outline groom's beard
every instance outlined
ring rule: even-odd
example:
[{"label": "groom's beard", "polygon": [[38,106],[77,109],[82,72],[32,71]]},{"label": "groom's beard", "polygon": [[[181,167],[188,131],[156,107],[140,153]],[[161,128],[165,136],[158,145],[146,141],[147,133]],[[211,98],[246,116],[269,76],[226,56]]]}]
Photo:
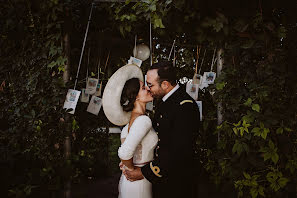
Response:
[{"label": "groom's beard", "polygon": [[163,98],[166,94],[164,90],[163,89],[159,89],[158,91],[153,93],[151,92],[150,92],[154,99],[159,99]]}]

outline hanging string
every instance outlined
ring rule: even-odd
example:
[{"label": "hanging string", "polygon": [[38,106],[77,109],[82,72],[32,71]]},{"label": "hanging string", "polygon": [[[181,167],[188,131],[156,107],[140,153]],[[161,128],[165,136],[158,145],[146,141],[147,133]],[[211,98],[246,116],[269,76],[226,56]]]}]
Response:
[{"label": "hanging string", "polygon": [[176,57],[176,53],[175,46],[174,44],[174,48],[173,51],[174,49],[173,54],[174,58],[173,59],[173,65],[175,68]]},{"label": "hanging string", "polygon": [[105,64],[104,71],[105,73],[109,59],[110,55],[110,51],[109,50],[108,54]]},{"label": "hanging string", "polygon": [[92,3],[92,4],[89,17],[88,20],[87,26],[84,38],[82,49],[79,62],[77,73],[74,86],[74,91],[76,88],[78,78],[81,65],[81,63],[84,51],[86,40],[89,28],[89,25],[91,20],[92,12],[94,5],[94,3]]},{"label": "hanging string", "polygon": [[134,46],[135,54],[133,50],[133,56],[136,57],[137,55],[137,35],[135,35],[135,41]]},{"label": "hanging string", "polygon": [[216,60],[215,57],[216,52],[216,48],[215,47],[212,59],[211,68],[211,72],[213,69],[213,67]]},{"label": "hanging string", "polygon": [[175,41],[177,40],[174,39],[171,49],[169,54],[168,61],[170,60],[171,55],[173,48],[175,44]]},{"label": "hanging string", "polygon": [[153,63],[152,56],[152,27],[151,18],[151,14],[150,16],[150,65],[151,67]]},{"label": "hanging string", "polygon": [[98,66],[97,64],[98,76],[98,81],[99,83],[100,71],[100,63],[101,59],[99,57]]},{"label": "hanging string", "polygon": [[205,54],[206,54],[206,50],[205,48],[203,56],[200,67],[198,73],[199,75],[201,73],[201,69],[204,62]]},{"label": "hanging string", "polygon": [[196,62],[195,70],[195,74],[197,74],[198,65],[200,52],[201,49],[202,48],[197,45],[197,49]]}]

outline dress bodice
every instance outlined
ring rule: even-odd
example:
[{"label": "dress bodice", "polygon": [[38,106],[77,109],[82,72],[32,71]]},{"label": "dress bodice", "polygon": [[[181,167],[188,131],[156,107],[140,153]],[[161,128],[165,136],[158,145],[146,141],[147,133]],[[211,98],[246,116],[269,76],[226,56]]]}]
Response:
[{"label": "dress bodice", "polygon": [[158,137],[156,133],[153,129],[151,120],[147,115],[143,115],[136,118],[132,124],[128,133],[128,129],[129,125],[128,123],[122,130],[121,134],[121,138],[122,144],[119,149],[118,152],[119,157],[124,160],[130,160],[133,156],[133,163],[138,166],[142,166],[146,163],[153,160],[154,156],[154,149],[158,142]]}]

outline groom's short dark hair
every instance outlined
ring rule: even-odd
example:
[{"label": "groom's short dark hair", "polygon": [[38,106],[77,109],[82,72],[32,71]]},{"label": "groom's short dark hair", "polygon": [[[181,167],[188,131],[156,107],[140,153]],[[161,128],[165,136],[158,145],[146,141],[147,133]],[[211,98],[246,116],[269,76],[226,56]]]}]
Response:
[{"label": "groom's short dark hair", "polygon": [[167,61],[161,61],[157,63],[155,63],[148,69],[150,70],[157,69],[157,71],[159,78],[158,80],[161,85],[162,80],[163,81],[167,81],[170,82],[171,86],[172,84],[173,86],[177,84],[177,75],[176,70],[172,63],[173,62]]}]

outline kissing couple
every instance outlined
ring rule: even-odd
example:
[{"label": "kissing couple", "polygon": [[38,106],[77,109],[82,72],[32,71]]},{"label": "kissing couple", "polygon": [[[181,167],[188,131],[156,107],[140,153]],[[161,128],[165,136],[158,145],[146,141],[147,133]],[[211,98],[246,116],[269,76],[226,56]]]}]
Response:
[{"label": "kissing couple", "polygon": [[[177,76],[176,71],[171,62],[163,61],[152,65],[147,72],[146,82],[147,86],[145,86],[141,69],[137,66],[132,64],[125,65],[116,71],[109,80],[105,88],[103,96],[103,109],[106,116],[113,124],[120,126],[124,126],[121,132],[121,145],[118,150],[118,155],[121,160],[120,167],[122,173],[119,183],[119,198],[182,198],[180,197],[190,198],[195,196],[195,185],[197,178],[193,178],[193,135],[199,131],[199,109],[195,101],[186,92],[184,86],[177,83]],[[154,100],[159,100],[155,108],[153,119],[147,116],[146,111],[146,104]]]}]

